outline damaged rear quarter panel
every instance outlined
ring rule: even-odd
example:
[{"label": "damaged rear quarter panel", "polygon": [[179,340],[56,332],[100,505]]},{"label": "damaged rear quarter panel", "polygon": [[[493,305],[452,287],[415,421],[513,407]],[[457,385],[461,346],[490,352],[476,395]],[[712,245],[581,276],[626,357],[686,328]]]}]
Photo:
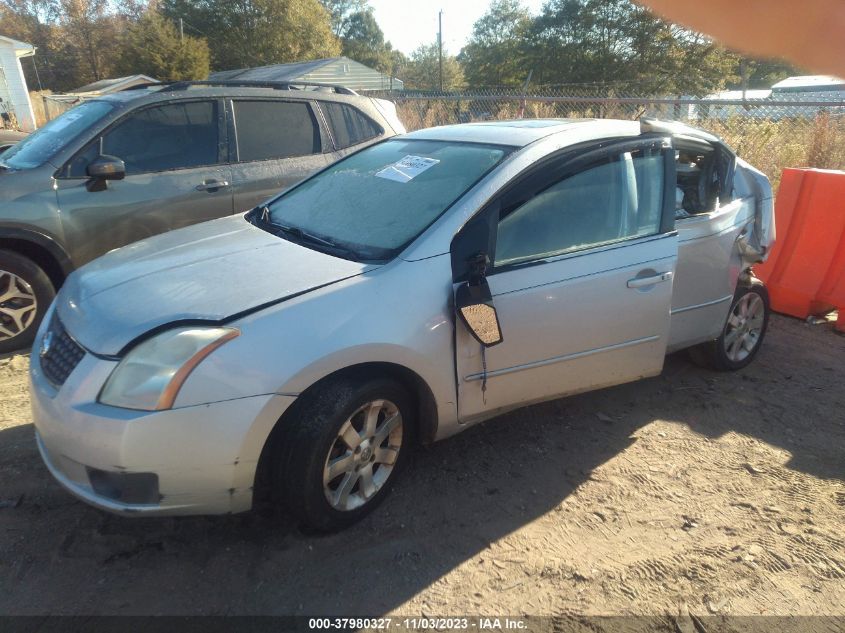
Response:
[{"label": "damaged rear quarter panel", "polygon": [[737,158],[737,170],[735,182],[735,188],[738,196],[744,197],[748,196],[753,197],[755,202],[754,215],[754,221],[747,232],[737,242],[745,267],[766,261],[776,238],[773,192],[768,178],[760,171],[741,159]]}]

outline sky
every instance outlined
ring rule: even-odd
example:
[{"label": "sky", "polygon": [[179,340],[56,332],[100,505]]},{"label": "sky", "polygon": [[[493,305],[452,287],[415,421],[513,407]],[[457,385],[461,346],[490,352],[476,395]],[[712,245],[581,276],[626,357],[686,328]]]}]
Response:
[{"label": "sky", "polygon": [[[487,11],[490,0],[368,0],[375,12],[375,17],[387,40],[396,48],[406,54],[410,54],[420,45],[435,42],[438,28],[438,11],[443,9],[443,41],[445,50],[454,55],[458,54],[470,36],[474,22]],[[523,0],[523,5],[536,15],[540,10],[544,0]]]}]

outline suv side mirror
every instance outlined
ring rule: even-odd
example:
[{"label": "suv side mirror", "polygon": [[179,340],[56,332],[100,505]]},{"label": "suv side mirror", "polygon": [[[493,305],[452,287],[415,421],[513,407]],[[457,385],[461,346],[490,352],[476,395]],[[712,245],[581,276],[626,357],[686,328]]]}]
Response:
[{"label": "suv side mirror", "polygon": [[458,314],[463,322],[475,339],[485,347],[489,347],[502,343],[503,337],[496,309],[492,301],[492,297],[489,285],[484,275],[487,259],[485,255],[479,255],[472,264],[475,270],[471,273],[469,281],[463,283],[456,289],[455,303]]},{"label": "suv side mirror", "polygon": [[87,165],[86,172],[90,179],[86,182],[86,187],[89,192],[99,192],[107,189],[107,180],[122,180],[125,176],[125,165],[123,160],[114,156],[106,155],[101,155]]},{"label": "suv side mirror", "polygon": [[86,172],[89,177],[101,180],[120,180],[124,178],[126,174],[124,161],[114,156],[106,155],[101,155],[87,166]]}]

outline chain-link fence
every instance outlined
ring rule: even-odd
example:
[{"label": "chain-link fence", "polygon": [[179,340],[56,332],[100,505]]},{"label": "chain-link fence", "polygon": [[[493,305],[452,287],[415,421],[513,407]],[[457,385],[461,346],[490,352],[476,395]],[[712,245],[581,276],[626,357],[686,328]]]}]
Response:
[{"label": "chain-link fence", "polygon": [[845,169],[845,95],[817,93],[771,97],[766,99],[661,98],[626,96],[602,96],[547,90],[526,95],[500,90],[485,90],[457,94],[405,93],[383,93],[376,95],[396,103],[400,118],[409,130],[433,126],[465,122],[522,118],[606,118],[637,119],[644,116],[681,121],[707,130],[721,137],[741,156],[766,173],[777,187],[782,169],[786,167],[810,167]]},{"label": "chain-link fence", "polygon": [[[396,102],[400,118],[409,130],[463,122],[525,118],[608,118],[637,119],[644,116],[681,121],[707,130],[721,137],[741,156],[766,173],[776,188],[784,167],[812,167],[845,170],[845,96],[841,93],[804,93],[792,95],[776,95],[763,99],[662,98],[613,95],[596,96],[594,88],[544,89],[525,94],[505,89],[474,90],[461,93],[384,92],[367,94]],[[82,101],[77,95],[32,94],[39,126]]]}]

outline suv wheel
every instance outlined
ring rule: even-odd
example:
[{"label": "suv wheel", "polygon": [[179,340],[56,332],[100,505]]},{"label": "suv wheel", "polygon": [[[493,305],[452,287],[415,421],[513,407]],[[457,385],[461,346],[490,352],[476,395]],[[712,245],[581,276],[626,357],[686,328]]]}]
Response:
[{"label": "suv wheel", "polygon": [[45,312],[55,295],[53,286],[45,272],[31,260],[12,251],[0,250],[0,354],[27,348],[32,342]]},{"label": "suv wheel", "polygon": [[373,510],[386,495],[408,457],[412,446],[414,425],[412,399],[402,385],[391,379],[376,378],[372,379],[339,379],[327,381],[296,404],[296,412],[285,421],[272,455],[274,468],[273,483],[276,500],[309,528],[324,531],[335,531],[351,525]]}]

